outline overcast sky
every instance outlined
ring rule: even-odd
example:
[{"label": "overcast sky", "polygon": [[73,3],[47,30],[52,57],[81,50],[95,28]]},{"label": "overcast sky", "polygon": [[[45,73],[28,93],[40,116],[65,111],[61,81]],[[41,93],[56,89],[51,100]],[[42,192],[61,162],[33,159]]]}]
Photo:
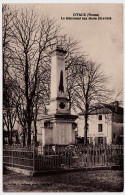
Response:
[{"label": "overcast sky", "polygon": [[[64,27],[64,31],[75,39],[80,40],[83,47],[83,51],[84,51],[88,54],[90,59],[97,62],[98,64],[102,64],[103,69],[106,74],[111,75],[112,79],[111,87],[118,91],[123,88],[123,8],[122,4],[35,4],[35,7],[40,11],[41,15],[44,14],[56,19]],[[84,13],[99,14],[100,17],[112,17],[112,20],[61,20],[61,17],[73,17],[73,13]]]}]

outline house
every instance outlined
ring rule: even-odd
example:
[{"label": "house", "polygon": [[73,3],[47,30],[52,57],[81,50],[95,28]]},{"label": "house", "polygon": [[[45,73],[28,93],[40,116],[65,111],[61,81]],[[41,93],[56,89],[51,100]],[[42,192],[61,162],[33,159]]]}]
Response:
[{"label": "house", "polygon": [[[123,108],[119,106],[119,102],[117,101],[114,102],[108,105],[107,104],[103,104],[97,107],[96,110],[91,113],[91,115],[89,115],[88,124],[88,141],[89,143],[98,144],[123,144]],[[83,113],[79,113],[79,119],[77,120],[78,126],[78,139],[84,139],[84,118]]]}]

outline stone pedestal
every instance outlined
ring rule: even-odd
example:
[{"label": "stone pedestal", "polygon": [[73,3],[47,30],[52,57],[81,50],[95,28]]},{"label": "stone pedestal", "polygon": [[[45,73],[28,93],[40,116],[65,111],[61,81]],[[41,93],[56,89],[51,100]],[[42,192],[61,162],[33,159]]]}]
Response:
[{"label": "stone pedestal", "polygon": [[74,120],[76,120],[77,116],[73,115],[60,115],[56,114],[56,115],[46,117],[45,119],[44,117],[44,122],[45,136],[44,134],[45,140],[45,144],[48,145],[64,145],[75,144],[75,135]]}]

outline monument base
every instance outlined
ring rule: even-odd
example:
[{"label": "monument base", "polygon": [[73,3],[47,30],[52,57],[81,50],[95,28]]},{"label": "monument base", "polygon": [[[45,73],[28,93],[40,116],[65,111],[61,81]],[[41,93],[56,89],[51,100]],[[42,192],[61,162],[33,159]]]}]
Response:
[{"label": "monument base", "polygon": [[69,114],[64,115],[58,114],[54,114],[56,115],[47,115],[43,120],[44,122],[42,130],[42,145],[66,145],[75,144],[75,129],[77,125],[76,124],[74,121],[76,120],[77,116],[75,115],[67,115]]}]

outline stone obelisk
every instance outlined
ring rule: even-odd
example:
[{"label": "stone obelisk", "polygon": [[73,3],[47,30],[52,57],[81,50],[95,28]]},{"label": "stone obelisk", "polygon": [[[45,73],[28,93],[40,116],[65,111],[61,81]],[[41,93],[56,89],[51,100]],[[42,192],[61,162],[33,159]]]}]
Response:
[{"label": "stone obelisk", "polygon": [[72,115],[68,107],[68,100],[66,94],[66,86],[65,65],[65,57],[66,51],[64,51],[62,47],[57,47],[53,53],[52,57],[51,68],[51,93],[50,104],[48,107],[48,115],[45,116],[44,119],[42,131],[42,135],[44,136],[42,139],[44,143],[43,145],[49,145],[47,144],[56,145],[65,145],[74,144],[75,142],[75,134],[74,127],[75,122],[73,122],[77,119],[77,115]]}]

